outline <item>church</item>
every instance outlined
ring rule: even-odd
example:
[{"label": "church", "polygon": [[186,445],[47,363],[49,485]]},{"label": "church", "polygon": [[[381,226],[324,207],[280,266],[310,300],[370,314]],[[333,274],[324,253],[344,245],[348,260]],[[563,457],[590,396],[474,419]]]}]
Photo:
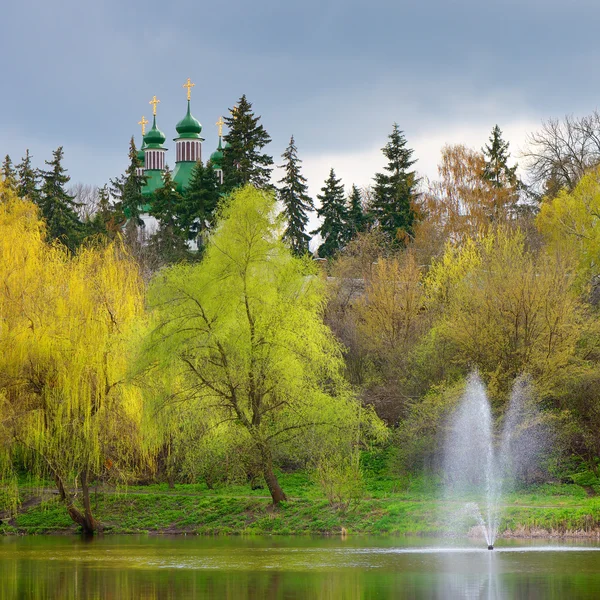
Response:
[{"label": "church", "polygon": [[[174,140],[175,144],[176,159],[173,178],[177,191],[181,193],[187,188],[194,167],[198,160],[202,160],[202,143],[205,139],[201,137],[202,125],[191,113],[191,88],[196,85],[188,78],[183,87],[187,89],[187,113],[176,125],[177,136]],[[143,143],[139,151],[138,157],[142,165],[137,174],[145,176],[145,183],[142,189],[142,194],[149,200],[155,191],[163,186],[163,175],[165,170],[167,149],[164,145],[167,137],[157,126],[157,106],[161,101],[154,96],[150,102],[153,112],[153,121],[151,129],[146,132],[146,126],[149,122],[143,116],[139,124],[142,128]],[[218,147],[211,155],[209,160],[222,183],[223,179],[222,162],[223,156],[222,135],[224,122],[221,116],[216,124],[218,128]]]}]

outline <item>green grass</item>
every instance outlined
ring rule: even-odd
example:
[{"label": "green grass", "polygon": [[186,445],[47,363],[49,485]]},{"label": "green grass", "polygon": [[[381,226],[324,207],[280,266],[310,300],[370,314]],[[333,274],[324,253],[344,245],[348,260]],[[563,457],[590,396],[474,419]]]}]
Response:
[{"label": "green grass", "polygon": [[[252,490],[249,485],[232,485],[210,490],[203,484],[176,485],[172,490],[165,484],[119,488],[102,488],[92,494],[93,512],[108,533],[184,533],[217,535],[236,534],[338,534],[344,529],[350,534],[421,535],[440,535],[445,533],[444,513],[448,510],[438,497],[439,481],[421,477],[395,479],[366,468],[366,496],[360,503],[345,510],[330,506],[313,479],[305,473],[280,473],[280,483],[290,499],[277,508],[272,508],[267,489]],[[600,499],[588,495],[589,491],[579,485],[547,484],[506,495],[501,531],[507,529],[522,535],[536,534],[542,531],[564,534],[570,532],[600,531]],[[0,526],[0,534],[24,533],[75,532],[76,528],[56,496],[46,495],[42,503],[24,508],[13,520]],[[21,489],[22,500],[30,498],[43,488],[51,488],[50,482],[23,482]]]}]

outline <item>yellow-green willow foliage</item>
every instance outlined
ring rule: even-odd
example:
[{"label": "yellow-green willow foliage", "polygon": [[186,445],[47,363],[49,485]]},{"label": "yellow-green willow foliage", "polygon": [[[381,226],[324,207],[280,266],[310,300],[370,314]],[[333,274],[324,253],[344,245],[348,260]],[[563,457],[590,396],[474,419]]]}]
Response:
[{"label": "yellow-green willow foliage", "polygon": [[[18,450],[32,468],[53,478],[71,517],[88,532],[97,526],[91,512],[88,489],[90,478],[118,473],[126,458],[130,456],[136,439],[141,411],[141,399],[137,390],[124,382],[128,361],[127,336],[132,323],[143,311],[143,289],[136,265],[118,243],[85,247],[74,257],[63,246],[46,244],[43,225],[36,207],[29,202],[12,199],[0,205],[0,408],[2,442],[5,450]],[[76,486],[83,487],[83,514],[75,504],[72,490]]]},{"label": "yellow-green willow foliage", "polygon": [[473,239],[467,239],[459,248],[449,244],[441,260],[434,263],[424,282],[427,308],[437,317],[431,335],[435,337],[437,350],[445,349],[447,362],[464,367],[477,366],[489,382],[492,392],[505,389],[515,377],[524,372],[533,375],[541,391],[553,388],[574,360],[576,345],[582,333],[582,316],[580,303],[573,291],[573,265],[556,254],[534,253],[526,247],[524,235],[520,232],[501,228],[495,232]]},{"label": "yellow-green willow foliage", "polygon": [[275,503],[286,499],[274,471],[274,458],[279,450],[293,443],[306,452],[354,441],[367,430],[382,431],[382,426],[370,411],[362,409],[343,381],[341,349],[322,319],[325,302],[324,283],[311,261],[295,258],[281,241],[282,227],[276,216],[275,196],[248,186],[235,192],[221,208],[217,227],[209,239],[203,261],[197,265],[179,265],[160,272],[150,286],[149,299],[158,324],[147,341],[147,356],[162,368],[175,369],[183,379],[182,390],[171,395],[173,403],[182,400],[193,404],[195,414],[220,427],[226,436],[233,436],[254,456]]}]

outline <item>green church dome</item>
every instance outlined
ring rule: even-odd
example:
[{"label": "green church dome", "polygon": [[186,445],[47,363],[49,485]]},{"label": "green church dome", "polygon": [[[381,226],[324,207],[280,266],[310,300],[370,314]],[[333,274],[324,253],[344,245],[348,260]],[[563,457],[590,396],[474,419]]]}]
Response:
[{"label": "green church dome", "polygon": [[188,99],[187,115],[176,125],[176,130],[180,138],[198,138],[202,129],[200,122],[191,115],[190,102]]},{"label": "green church dome", "polygon": [[223,156],[223,150],[221,141],[221,137],[219,137],[219,141],[218,148],[212,153],[210,157],[210,161],[214,168],[221,168],[222,164]]},{"label": "green church dome", "polygon": [[166,137],[164,133],[157,128],[156,123],[156,117],[154,116],[152,128],[148,132],[144,137],[144,145],[149,148],[161,148],[165,141]]},{"label": "green church dome", "polygon": [[139,160],[141,165],[144,166],[145,156],[144,150],[146,146],[144,141],[141,147],[139,151],[138,149],[137,156],[138,160]]}]

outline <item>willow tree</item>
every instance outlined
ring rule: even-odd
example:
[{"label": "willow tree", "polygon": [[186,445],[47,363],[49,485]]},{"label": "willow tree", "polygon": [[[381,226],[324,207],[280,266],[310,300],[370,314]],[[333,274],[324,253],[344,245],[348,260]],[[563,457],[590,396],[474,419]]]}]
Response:
[{"label": "willow tree", "polygon": [[[119,244],[84,248],[74,257],[60,244],[47,244],[46,232],[38,210],[31,202],[12,200],[0,205],[0,347],[0,395],[1,433],[5,452],[17,452],[24,457],[31,469],[42,475],[51,475],[70,516],[86,532],[93,532],[98,526],[91,509],[89,489],[91,479],[117,470],[116,466],[131,450],[141,410],[139,392],[123,383],[127,365],[127,330],[143,309],[142,286],[136,265],[128,258]],[[79,486],[82,491],[82,507],[75,502]]]},{"label": "willow tree", "polygon": [[148,340],[147,349],[157,368],[174,368],[184,379],[183,391],[173,399],[190,403],[197,413],[220,423],[227,423],[257,462],[275,505],[286,498],[275,473],[274,458],[276,450],[301,441],[302,448],[325,448],[348,440],[357,430],[359,418],[371,417],[349,393],[341,378],[342,364],[340,347],[321,319],[325,303],[324,284],[310,260],[294,257],[282,241],[283,223],[278,219],[275,199],[272,194],[247,186],[235,192],[221,208],[215,232],[210,236],[203,261],[197,265],[177,265],[157,275],[148,293],[157,323]]}]

